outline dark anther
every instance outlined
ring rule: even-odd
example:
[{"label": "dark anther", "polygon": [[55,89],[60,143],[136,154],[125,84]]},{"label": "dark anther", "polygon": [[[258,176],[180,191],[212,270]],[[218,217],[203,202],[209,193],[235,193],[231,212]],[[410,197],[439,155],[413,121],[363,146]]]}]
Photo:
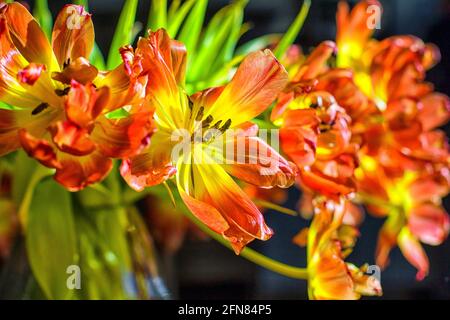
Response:
[{"label": "dark anther", "polygon": [[232,122],[231,119],[228,119],[225,123],[220,129],[221,132],[224,132],[230,128]]},{"label": "dark anther", "polygon": [[65,69],[66,68],[70,65],[71,60],[69,57],[63,64],[63,68]]},{"label": "dark anther", "polygon": [[211,115],[207,115],[209,116],[204,120],[202,122],[202,128],[208,128],[213,120],[213,117]]},{"label": "dark anther", "polygon": [[315,103],[311,103],[310,107],[314,109],[317,109],[319,106],[319,104]]},{"label": "dark anther", "polygon": [[196,116],[195,121],[201,121],[203,117],[204,113],[204,108],[203,106],[201,107],[200,108]]},{"label": "dark anther", "polygon": [[71,88],[72,87],[67,87],[62,90],[60,89],[56,89],[55,92],[58,96],[63,97],[61,96],[66,96],[69,92]]},{"label": "dark anther", "polygon": [[36,115],[40,113],[49,107],[50,106],[46,103],[42,103],[36,107],[31,113],[32,115]]},{"label": "dark anther", "polygon": [[222,122],[222,120],[220,120],[216,122],[212,127],[212,129],[219,129],[219,127]]}]

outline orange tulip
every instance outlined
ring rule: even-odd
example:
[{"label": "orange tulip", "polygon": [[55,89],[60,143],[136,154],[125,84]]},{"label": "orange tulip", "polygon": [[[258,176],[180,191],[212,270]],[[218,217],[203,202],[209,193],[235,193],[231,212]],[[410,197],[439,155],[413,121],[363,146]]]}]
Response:
[{"label": "orange tulip", "polygon": [[[22,146],[27,153],[45,166],[56,169],[55,179],[71,191],[76,191],[101,180],[107,175],[112,166],[111,158],[121,158],[136,153],[148,142],[148,138],[152,131],[149,111],[143,107],[142,88],[148,78],[131,79],[122,65],[110,72],[101,72],[89,63],[88,58],[94,43],[94,32],[91,17],[81,6],[69,5],[62,10],[55,21],[51,45],[31,14],[20,3],[1,4],[0,16],[0,100],[16,107],[12,110],[0,110],[0,156],[13,151]],[[129,116],[121,119],[108,119],[107,113],[125,106],[129,106]],[[76,14],[80,20],[79,26],[71,28],[67,22],[72,14]]]},{"label": "orange tulip", "polygon": [[[249,198],[239,187],[230,175],[249,183],[268,188],[275,186],[288,187],[294,183],[295,169],[273,149],[255,135],[257,127],[248,122],[267,108],[287,82],[287,74],[283,67],[279,64],[270,51],[256,52],[244,59],[230,83],[222,87],[208,89],[188,97],[182,88],[185,70],[186,54],[184,46],[180,43],[170,39],[164,30],[150,33],[149,38],[140,39],[129,69],[140,70],[154,80],[147,83],[146,92],[151,105],[155,108],[155,120],[159,129],[153,137],[151,146],[141,154],[124,161],[121,168],[122,174],[131,187],[141,191],[144,187],[158,184],[175,175],[179,192],[184,202],[196,217],[213,230],[228,239],[237,253],[249,242],[255,239],[267,240],[272,234],[272,230],[266,226],[262,214]],[[173,139],[173,133],[188,134],[184,146],[189,148],[177,160],[171,154],[180,143]],[[235,155],[243,158],[242,163],[222,151],[240,145],[246,147]],[[276,163],[273,169],[266,166],[268,159],[274,159]],[[214,151],[220,159],[211,156],[210,151]]]},{"label": "orange tulip", "polygon": [[350,263],[345,262],[345,258],[349,255],[355,243],[355,237],[359,234],[354,226],[342,224],[346,211],[346,206],[344,202],[338,203],[331,201],[321,201],[316,203],[316,210],[311,225],[308,230],[304,230],[293,240],[301,245],[307,245],[308,294],[310,299],[343,300],[353,300],[358,299],[363,295],[382,295],[380,282],[377,278],[366,274],[367,266],[359,268]]}]

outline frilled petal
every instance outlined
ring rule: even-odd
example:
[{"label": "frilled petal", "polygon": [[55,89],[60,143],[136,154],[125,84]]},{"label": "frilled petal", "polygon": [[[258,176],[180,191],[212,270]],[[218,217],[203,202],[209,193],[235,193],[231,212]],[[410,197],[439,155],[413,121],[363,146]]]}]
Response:
[{"label": "frilled petal", "polygon": [[277,186],[284,188],[290,187],[295,181],[297,170],[295,166],[287,161],[275,150],[262,140],[256,137],[240,136],[226,142],[226,147],[228,151],[233,149],[233,152],[226,152],[224,168],[227,172],[239,179],[254,185],[265,188],[269,188]]},{"label": "frilled petal", "polygon": [[287,73],[283,66],[279,63],[270,51],[266,50],[253,53],[246,57],[239,67],[231,82],[225,87],[218,98],[213,105],[209,107],[205,115],[212,115],[216,121],[221,120],[223,124],[230,119],[232,127],[252,119],[266,109],[276,98],[282,89],[286,86],[288,79]]},{"label": "frilled petal", "polygon": [[65,153],[58,153],[58,157],[61,168],[57,168],[54,179],[70,191],[75,192],[80,190],[92,184],[99,182],[105,178],[113,167],[112,160],[104,156],[99,151],[95,151],[88,155],[80,157],[73,156]]},{"label": "frilled petal", "polygon": [[154,130],[152,119],[152,114],[147,111],[143,110],[140,112],[134,113],[124,118],[118,119],[108,119],[105,117],[101,117],[96,123],[95,128],[91,135],[92,139],[96,144],[102,154],[109,157],[116,158],[122,158],[135,156],[138,153],[150,143],[150,137]]},{"label": "frilled petal", "polygon": [[70,61],[73,61],[80,57],[88,59],[94,44],[94,29],[91,17],[91,15],[85,11],[83,6],[77,5],[66,5],[59,13],[55,21],[52,36],[52,47],[61,68]]},{"label": "frilled petal", "polygon": [[66,153],[77,156],[82,156],[87,155],[91,153],[95,150],[96,146],[89,136],[88,130],[81,128],[77,125],[72,122],[68,121],[59,121],[53,125],[49,129],[52,136],[52,140],[59,150]]},{"label": "frilled petal", "polygon": [[20,82],[25,84],[32,85],[38,80],[41,75],[42,72],[46,69],[45,65],[32,63],[25,68],[19,71],[17,75]]},{"label": "frilled petal", "polygon": [[87,84],[94,81],[98,75],[98,71],[96,67],[90,64],[90,63],[87,59],[83,57],[79,57],[71,62],[60,72],[55,72],[51,75],[53,79],[65,84],[69,86],[73,80],[82,84]]},{"label": "frilled petal", "polygon": [[227,173],[218,164],[204,164],[200,165],[194,164],[189,165],[181,163],[177,166],[178,170],[177,179],[178,188],[183,201],[196,217],[217,233],[222,234],[231,244],[237,254],[241,251],[244,246],[256,238],[262,240],[266,240],[270,238],[273,232],[265,223],[262,214],[249,198],[239,187]]},{"label": "frilled petal", "polygon": [[401,231],[398,237],[398,244],[401,251],[404,256],[418,271],[416,275],[416,279],[420,281],[424,279],[428,275],[429,267],[429,263],[428,258],[423,248],[417,239],[413,236],[409,230],[405,226]]},{"label": "frilled petal", "polygon": [[26,8],[18,2],[13,2],[0,8],[0,15],[6,18],[10,32],[12,40],[15,46],[24,57],[28,61],[40,64],[46,65],[48,70],[58,70],[58,65],[51,46],[46,36],[40,27],[38,23]]},{"label": "frilled petal", "polygon": [[109,99],[109,87],[102,87],[98,89],[93,84],[83,85],[72,79],[70,90],[65,101],[65,107],[67,118],[75,124],[83,128],[87,128],[91,126],[97,117],[101,114]]},{"label": "frilled petal", "polygon": [[310,109],[303,109],[299,110],[291,110],[287,111],[283,125],[283,126],[280,130],[280,144],[283,151],[300,169],[307,165],[310,165],[314,162],[316,149],[319,120],[315,113],[315,111]]},{"label": "frilled petal", "polygon": [[[338,245],[334,244],[335,248],[330,248],[323,255],[314,267],[314,275],[311,280],[309,280],[310,293],[312,294],[312,298],[320,300],[354,300],[359,298],[359,296],[354,290],[352,279],[349,274],[346,264],[340,256]],[[329,246],[334,246],[331,242]]]},{"label": "frilled petal", "polygon": [[34,158],[42,164],[50,168],[61,168],[61,164],[57,161],[57,154],[55,148],[46,140],[37,138],[32,135],[24,129],[21,129],[19,132],[20,141],[22,146],[29,156]]},{"label": "frilled petal", "polygon": [[152,136],[149,147],[140,154],[123,160],[120,170],[122,176],[131,188],[141,192],[145,187],[159,184],[171,177],[177,172],[175,167],[173,166],[171,158],[171,147],[172,145],[171,136],[162,131],[158,131]]},{"label": "frilled petal", "polygon": [[418,238],[422,242],[431,245],[439,245],[446,239],[450,230],[450,220],[448,215],[443,208],[432,204],[424,204],[414,208],[409,212],[408,219],[408,227],[412,234]]}]

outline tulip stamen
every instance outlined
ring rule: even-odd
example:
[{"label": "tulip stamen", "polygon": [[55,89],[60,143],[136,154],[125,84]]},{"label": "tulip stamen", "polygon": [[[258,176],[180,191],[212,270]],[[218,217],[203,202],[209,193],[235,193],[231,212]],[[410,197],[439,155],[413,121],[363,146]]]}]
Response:
[{"label": "tulip stamen", "polygon": [[49,104],[47,103],[42,103],[40,104],[34,109],[33,110],[31,113],[33,115],[37,115],[39,114],[49,107]]}]

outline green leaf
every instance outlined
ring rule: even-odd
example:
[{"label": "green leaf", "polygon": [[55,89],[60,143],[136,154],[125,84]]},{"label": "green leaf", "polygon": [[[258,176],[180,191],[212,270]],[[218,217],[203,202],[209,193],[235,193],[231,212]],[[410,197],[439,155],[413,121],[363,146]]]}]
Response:
[{"label": "green leaf", "polygon": [[96,42],[90,56],[90,61],[97,69],[101,70],[105,70],[106,68],[105,60],[101,51]]},{"label": "green leaf", "polygon": [[311,0],[304,0],[301,9],[296,18],[287,31],[277,46],[274,51],[274,55],[279,59],[283,57],[289,46],[293,44],[303,25],[305,21],[308,14],[311,3]]},{"label": "green leaf", "polygon": [[152,0],[150,8],[147,26],[147,30],[150,29],[154,31],[160,28],[164,28],[167,29],[167,0]]},{"label": "green leaf", "polygon": [[77,248],[75,227],[70,193],[60,186],[53,180],[47,179],[40,183],[36,188],[30,208],[26,232],[26,241],[28,258],[34,275],[43,291],[49,299],[70,299],[74,297],[75,292],[67,287],[67,280],[69,276],[66,272],[68,267],[72,265],[77,265],[78,261],[78,252]]},{"label": "green leaf", "polygon": [[0,101],[0,109],[13,110],[14,110],[14,107],[10,105],[5,102]]},{"label": "green leaf", "polygon": [[195,54],[195,50],[201,33],[204,20],[208,3],[208,0],[197,0],[194,6],[190,12],[181,30],[177,40],[178,40],[184,43],[189,53],[188,58],[188,63]]},{"label": "green leaf", "polygon": [[252,52],[256,51],[261,50],[268,47],[268,46],[277,42],[281,39],[282,35],[278,34],[268,34],[253,39],[243,44],[236,49],[236,55],[243,55],[245,56]]},{"label": "green leaf", "polygon": [[48,1],[46,0],[36,0],[35,2],[35,6],[33,12],[33,16],[36,18],[40,25],[42,29],[50,40],[52,32],[53,25],[53,21],[51,13],[48,7]]},{"label": "green leaf", "polygon": [[170,12],[173,10],[172,6],[174,6],[175,0],[171,7],[171,11],[169,11],[168,22],[167,30],[171,38],[176,38],[176,34],[177,35],[181,25],[184,22],[187,15],[195,3],[195,0],[186,0],[188,1],[184,2],[182,6],[178,8],[174,13]]},{"label": "green leaf", "polygon": [[17,151],[14,164],[14,177],[12,189],[13,200],[18,208],[18,214],[22,227],[26,227],[29,210],[36,185],[44,178],[52,174],[54,170],[45,167],[41,165],[36,161],[28,156],[24,151]]},{"label": "green leaf", "polygon": [[132,40],[137,7],[138,3],[138,0],[126,0],[121,13],[119,19],[110,49],[107,61],[107,68],[112,69],[118,66],[121,62],[121,58],[119,53],[119,49],[124,45],[130,44]]},{"label": "green leaf", "polygon": [[197,53],[194,57],[187,76],[187,82],[194,82],[204,79],[214,71],[213,67],[218,60],[220,65],[215,68],[222,66],[227,58],[231,59],[234,47],[238,40],[242,23],[243,13],[243,9],[245,1],[238,1],[223,8],[218,12],[214,16],[206,28],[202,41],[198,48]]}]

